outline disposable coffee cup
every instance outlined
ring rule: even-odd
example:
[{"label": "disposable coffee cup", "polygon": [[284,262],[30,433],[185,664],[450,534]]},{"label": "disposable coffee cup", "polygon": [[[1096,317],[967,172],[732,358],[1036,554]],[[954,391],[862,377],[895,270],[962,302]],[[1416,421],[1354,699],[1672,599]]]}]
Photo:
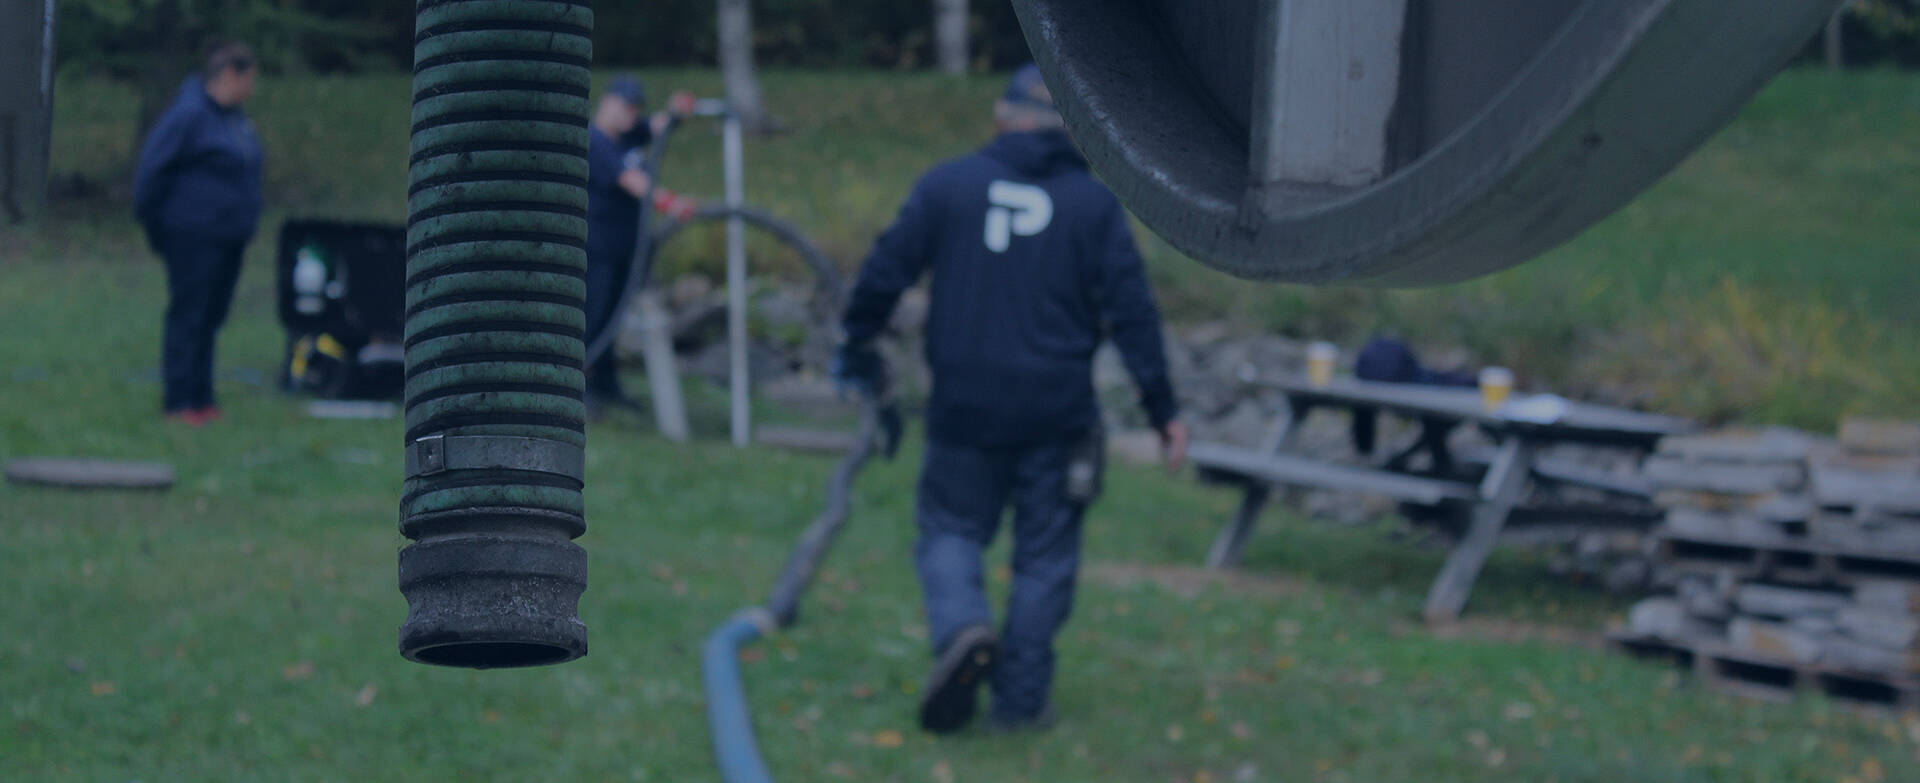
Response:
[{"label": "disposable coffee cup", "polygon": [[1330,342],[1319,341],[1309,345],[1307,355],[1307,372],[1309,384],[1316,387],[1323,387],[1331,383],[1338,354],[1338,348]]},{"label": "disposable coffee cup", "polygon": [[1491,366],[1481,369],[1478,378],[1478,384],[1484,406],[1487,411],[1497,410],[1505,403],[1512,391],[1514,383],[1513,373],[1505,367]]}]

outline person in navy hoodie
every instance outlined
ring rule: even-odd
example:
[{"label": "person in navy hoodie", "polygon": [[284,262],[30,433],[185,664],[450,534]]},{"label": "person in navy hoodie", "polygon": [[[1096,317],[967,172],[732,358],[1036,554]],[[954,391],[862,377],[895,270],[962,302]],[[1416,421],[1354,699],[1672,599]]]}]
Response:
[{"label": "person in navy hoodie", "polygon": [[[885,386],[885,368],[872,342],[885,329],[900,294],[926,273],[932,274],[924,353],[934,376],[927,412],[928,439],[918,490],[914,560],[920,578],[935,663],[920,701],[920,725],[936,734],[957,731],[973,718],[979,685],[991,682],[991,727],[1008,730],[1045,727],[1052,720],[1049,698],[1055,663],[1052,641],[1069,615],[1078,568],[1083,514],[1097,492],[1103,444],[1091,362],[1102,339],[1112,339],[1140,392],[1145,415],[1159,432],[1168,469],[1178,469],[1187,439],[1167,370],[1160,321],[1124,211],[1114,196],[1094,179],[1068,137],[1037,67],[1019,69],[994,109],[1000,135],[978,152],[939,165],[921,178],[865,262],[843,318],[845,339],[832,368],[839,383],[871,395]],[[1012,585],[1001,632],[995,635],[983,580],[982,558],[1008,505],[1013,507]]]},{"label": "person in navy hoodie", "polygon": [[229,43],[212,48],[201,72],[188,78],[171,106],[161,115],[143,142],[135,179],[135,211],[151,245],[166,263],[169,299],[164,325],[162,360],[162,411],[167,417],[198,426],[219,417],[212,383],[215,336],[226,318],[241,268],[243,250],[254,234],[262,209],[261,181],[262,149],[251,122],[240,109],[253,94],[258,70],[253,52],[243,44]]},{"label": "person in navy hoodie", "polygon": [[[668,110],[647,115],[645,92],[639,80],[623,75],[612,80],[604,90],[589,127],[588,224],[585,312],[587,323],[586,342],[593,343],[609,328],[625,287],[642,229],[642,204],[649,200],[662,204],[691,204],[653,186],[646,164],[646,151],[653,139],[664,136],[674,122],[691,112],[694,98],[684,91],[671,96]],[[610,347],[587,368],[585,395],[590,415],[597,418],[605,406],[638,407],[624,392],[619,384],[614,352]]]}]

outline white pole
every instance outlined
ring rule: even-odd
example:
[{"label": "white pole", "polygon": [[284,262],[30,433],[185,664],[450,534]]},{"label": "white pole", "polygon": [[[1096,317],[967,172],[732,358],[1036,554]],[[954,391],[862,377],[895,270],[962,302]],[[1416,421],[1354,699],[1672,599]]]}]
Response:
[{"label": "white pole", "polygon": [[[746,257],[743,223],[737,217],[729,219],[727,229],[728,330],[729,334],[731,397],[731,433],[734,446],[744,447],[750,442],[749,399],[750,383],[748,361]],[[744,201],[743,147],[741,119],[731,110],[725,117],[723,128],[723,158],[725,199],[729,208],[738,208]]]}]

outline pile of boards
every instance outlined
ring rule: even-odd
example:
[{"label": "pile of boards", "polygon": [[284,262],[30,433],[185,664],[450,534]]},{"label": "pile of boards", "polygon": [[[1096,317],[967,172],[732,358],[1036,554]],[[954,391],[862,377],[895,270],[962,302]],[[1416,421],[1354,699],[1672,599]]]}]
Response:
[{"label": "pile of boards", "polygon": [[1920,707],[1920,423],[1849,418],[1834,439],[1783,429],[1730,432],[1667,439],[1643,468],[1668,516],[1656,535],[1655,563],[1663,593],[1637,603],[1611,638],[1632,652],[1666,657],[1693,668],[1708,684],[1758,695],[1789,698],[1796,690],[1818,690],[1838,700],[1903,709]]}]

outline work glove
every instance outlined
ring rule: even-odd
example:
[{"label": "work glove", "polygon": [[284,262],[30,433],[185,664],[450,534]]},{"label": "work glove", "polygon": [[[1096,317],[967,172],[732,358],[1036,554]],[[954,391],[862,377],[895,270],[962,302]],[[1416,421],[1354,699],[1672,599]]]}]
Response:
[{"label": "work glove", "polygon": [[885,361],[873,347],[844,344],[835,352],[829,371],[837,390],[843,395],[859,395],[877,403],[884,399],[887,390]]},{"label": "work glove", "polygon": [[883,358],[873,347],[844,345],[835,353],[829,370],[838,391],[843,395],[856,395],[879,407],[876,413],[882,454],[891,460],[897,453],[903,435],[904,421],[898,405],[887,394],[886,366]]},{"label": "work glove", "polygon": [[890,401],[883,404],[878,411],[882,455],[890,461],[896,456],[903,436],[904,425],[903,418],[897,403]]}]

